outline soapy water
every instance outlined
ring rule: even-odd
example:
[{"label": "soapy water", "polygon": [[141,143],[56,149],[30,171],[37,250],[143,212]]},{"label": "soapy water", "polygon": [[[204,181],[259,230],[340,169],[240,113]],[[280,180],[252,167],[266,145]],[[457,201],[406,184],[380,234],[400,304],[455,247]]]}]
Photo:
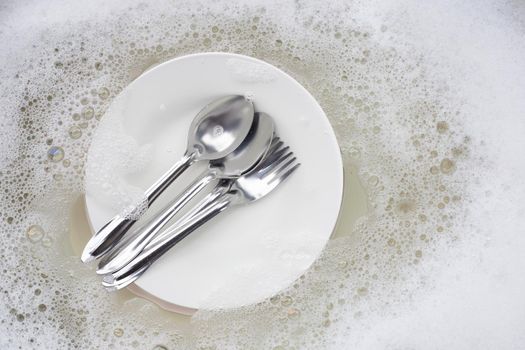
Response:
[{"label": "soapy water", "polygon": [[[0,5],[2,49],[0,53],[1,159],[0,175],[1,263],[0,344],[2,348],[275,349],[519,349],[525,347],[525,291],[523,222],[525,189],[524,142],[525,82],[524,6],[520,1],[422,3],[408,0],[391,2],[292,2],[200,3],[160,1],[150,4],[136,1],[101,3],[94,0],[79,7],[62,1],[7,2]],[[90,267],[83,266],[69,240],[71,213],[83,192],[87,152],[99,122],[116,95],[133,79],[152,66],[175,56],[202,51],[233,51],[266,60],[291,74],[317,98],[334,127],[343,153],[347,175],[354,168],[366,191],[367,211],[353,226],[344,224],[353,213],[344,209],[336,234],[314,266],[291,287],[263,303],[235,310],[200,310],[191,319],[170,314],[147,301],[125,293],[107,294]],[[124,137],[117,148],[100,150],[109,161],[133,151],[144,155],[143,163],[121,163],[114,170],[121,175],[140,169],[151,149]],[[130,192],[109,176],[105,180],[109,197]],[[260,72],[238,72],[253,79],[268,79]],[[350,189],[344,203],[351,202]]]}]

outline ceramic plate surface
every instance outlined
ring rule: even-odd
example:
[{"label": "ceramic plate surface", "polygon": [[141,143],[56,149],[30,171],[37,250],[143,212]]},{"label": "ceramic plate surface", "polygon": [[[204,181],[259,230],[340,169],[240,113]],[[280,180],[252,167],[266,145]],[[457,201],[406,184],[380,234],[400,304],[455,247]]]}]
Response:
[{"label": "ceramic plate surface", "polygon": [[[342,200],[343,182],[342,160],[336,138],[327,118],[315,99],[297,82],[287,74],[272,65],[250,57],[223,53],[205,53],[180,57],[161,64],[146,72],[130,84],[120,95],[125,104],[122,110],[125,132],[137,140],[138,144],[152,144],[151,159],[144,169],[121,179],[144,190],[182,156],[185,150],[188,127],[200,109],[215,98],[229,94],[249,95],[253,99],[256,110],[265,112],[273,117],[279,137],[288,144],[302,164],[298,171],[274,192],[261,200],[246,206],[229,209],[193,233],[157,261],[135,284],[142,290],[140,294],[153,296],[156,301],[191,309],[223,307],[228,308],[251,304],[272,296],[290,285],[305,272],[319,255],[334,229]],[[117,213],[110,206],[95,195],[98,189],[88,184],[86,190],[86,204],[89,219],[94,232]],[[192,181],[207,166],[201,162],[194,166],[175,182],[170,191],[155,202],[155,207],[160,207]],[[103,118],[114,118],[112,114]]]}]

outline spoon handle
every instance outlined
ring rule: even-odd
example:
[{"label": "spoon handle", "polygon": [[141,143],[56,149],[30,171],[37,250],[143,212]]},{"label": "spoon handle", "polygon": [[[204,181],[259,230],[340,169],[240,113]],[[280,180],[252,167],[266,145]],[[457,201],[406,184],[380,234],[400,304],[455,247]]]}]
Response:
[{"label": "spoon handle", "polygon": [[194,152],[192,153],[186,152],[179,162],[177,162],[152,185],[144,192],[150,205],[156,198],[176,179],[195,162],[196,153]]},{"label": "spoon handle", "polygon": [[157,215],[152,218],[142,226],[131,232],[129,238],[125,238],[106,254],[99,263],[98,267],[97,274],[109,274],[122,268],[140,253],[156,236],[159,232],[187,203],[207,185],[216,178],[216,174],[207,169],[191,184],[179,195],[173,200]]},{"label": "spoon handle", "polygon": [[[102,256],[118,243],[127,231],[133,226],[136,221],[119,215],[117,215],[107,223],[89,240],[84,249],[81,258],[84,263],[89,262]],[[195,153],[186,152],[180,161],[176,163],[151,186],[145,192],[148,207],[152,204],[165,189],[188,168],[195,162]]]},{"label": "spoon handle", "polygon": [[165,253],[187,236],[205,223],[229,207],[232,202],[232,197],[227,194],[218,198],[212,203],[211,203],[202,211],[197,214],[180,226],[170,231],[168,237],[162,240],[158,240],[153,244],[147,247],[134,259],[121,269],[114,273],[106,275],[102,283],[104,287],[109,290],[117,290],[125,287],[132,283],[137,279],[159,258]]}]

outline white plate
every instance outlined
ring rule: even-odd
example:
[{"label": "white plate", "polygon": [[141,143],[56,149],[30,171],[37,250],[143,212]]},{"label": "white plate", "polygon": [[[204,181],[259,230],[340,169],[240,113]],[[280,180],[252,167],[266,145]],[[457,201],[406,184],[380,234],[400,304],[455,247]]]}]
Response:
[{"label": "white plate", "polygon": [[[292,149],[302,164],[298,171],[286,182],[265,198],[250,205],[229,210],[193,233],[170,251],[148,270],[135,284],[147,294],[155,297],[156,301],[180,306],[191,309],[230,308],[258,302],[275,294],[292,284],[318,257],[334,229],[342,200],[343,180],[342,160],[334,133],[323,111],[313,97],[291,77],[272,65],[250,57],[224,53],[206,53],[180,57],[164,63],[148,71],[131,83],[121,94],[124,107],[105,115],[105,119],[115,118],[115,113],[122,113],[125,131],[140,144],[153,143],[150,162],[144,170],[118,180],[145,189],[184,154],[188,127],[192,119],[202,107],[215,98],[228,94],[242,94],[252,96],[256,110],[266,112],[274,118],[278,134]],[[96,195],[101,190],[88,182],[86,190],[86,205],[92,228],[96,231],[116,213],[104,198]],[[206,164],[195,166],[174,184],[171,194],[181,191]],[[169,195],[159,198],[160,205],[168,200]],[[95,169],[86,177],[97,176]]]}]

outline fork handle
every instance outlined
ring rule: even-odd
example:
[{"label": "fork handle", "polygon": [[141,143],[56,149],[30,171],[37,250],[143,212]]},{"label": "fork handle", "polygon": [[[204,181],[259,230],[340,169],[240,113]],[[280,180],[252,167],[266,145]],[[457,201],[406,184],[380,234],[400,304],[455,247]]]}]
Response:
[{"label": "fork handle", "polygon": [[204,209],[180,226],[170,231],[162,240],[156,241],[151,245],[146,247],[138,256],[121,269],[111,275],[107,275],[102,283],[107,289],[112,290],[120,289],[125,287],[132,283],[137,279],[160,257],[187,236],[208,221],[229,207],[232,202],[232,196],[228,193],[223,196],[218,198]]},{"label": "fork handle", "polygon": [[134,258],[155,238],[157,234],[185,205],[207,185],[216,178],[216,174],[207,169],[175,199],[170,203],[157,215],[151,219],[141,227],[131,233],[131,235],[128,239],[124,239],[105,255],[99,263],[98,267],[97,274],[106,274],[114,272],[122,268]]}]

